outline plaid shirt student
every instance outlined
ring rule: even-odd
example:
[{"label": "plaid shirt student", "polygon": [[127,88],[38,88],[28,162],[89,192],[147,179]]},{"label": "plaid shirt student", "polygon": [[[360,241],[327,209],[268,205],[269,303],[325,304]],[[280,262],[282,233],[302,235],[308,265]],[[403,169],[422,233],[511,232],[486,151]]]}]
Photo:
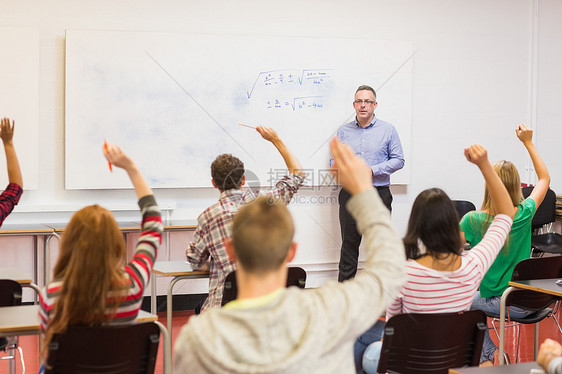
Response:
[{"label": "plaid shirt student", "polygon": [[23,191],[23,190],[18,184],[14,183],[9,183],[6,188],[0,196],[0,226],[7,217],[18,203]]},{"label": "plaid shirt student", "polygon": [[220,307],[223,294],[224,280],[229,273],[235,270],[235,265],[228,257],[224,244],[225,240],[229,238],[231,233],[231,224],[234,216],[241,205],[249,203],[260,195],[269,195],[280,199],[288,204],[305,179],[301,175],[292,174],[282,178],[272,190],[258,193],[249,189],[244,191],[234,189],[223,191],[220,195],[218,202],[206,209],[198,218],[198,226],[195,232],[193,240],[186,251],[186,257],[194,269],[198,269],[208,261],[210,265],[209,294],[202,307],[201,311],[214,307]]}]

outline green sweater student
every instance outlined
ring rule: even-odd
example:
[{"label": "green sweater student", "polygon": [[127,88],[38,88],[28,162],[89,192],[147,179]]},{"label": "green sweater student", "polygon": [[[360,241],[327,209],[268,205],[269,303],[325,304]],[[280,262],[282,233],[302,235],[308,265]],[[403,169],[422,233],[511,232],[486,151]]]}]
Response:
[{"label": "green sweater student", "polygon": [[[533,131],[522,123],[516,130],[516,134],[527,150],[529,154],[538,177],[538,182],[527,199],[523,199],[519,174],[513,163],[506,161],[500,161],[494,164],[494,168],[508,191],[512,201],[514,212],[513,225],[507,240],[501,251],[481,282],[480,289],[474,297],[471,309],[477,309],[499,315],[501,295],[507,287],[515,266],[520,260],[530,257],[531,225],[536,209],[542,202],[549,187],[550,177],[547,169],[532,141]],[[460,223],[460,227],[467,242],[474,246],[479,243],[495,215],[495,210],[486,187],[482,210],[470,212],[463,217]],[[481,362],[489,361],[493,363],[496,347],[486,331],[481,358]],[[515,307],[510,307],[510,315],[514,317],[524,317],[532,312]]]}]

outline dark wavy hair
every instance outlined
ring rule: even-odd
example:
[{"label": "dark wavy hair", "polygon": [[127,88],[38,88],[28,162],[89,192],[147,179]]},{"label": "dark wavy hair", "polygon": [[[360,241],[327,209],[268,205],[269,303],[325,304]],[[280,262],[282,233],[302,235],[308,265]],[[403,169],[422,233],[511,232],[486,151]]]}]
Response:
[{"label": "dark wavy hair", "polygon": [[[458,215],[453,203],[444,191],[438,188],[433,188],[422,191],[417,197],[413,205],[408,224],[407,233],[403,240],[405,247],[407,259],[417,259],[426,254],[436,258],[443,257],[450,253],[461,254],[462,250],[461,245],[459,223]],[[425,247],[427,252],[422,251],[419,247],[418,240],[422,242]]]},{"label": "dark wavy hair", "polygon": [[236,157],[235,157],[230,154],[221,154],[215,159],[211,165],[211,174],[216,186],[221,192],[232,189],[240,189],[245,172],[244,165],[242,161]]}]

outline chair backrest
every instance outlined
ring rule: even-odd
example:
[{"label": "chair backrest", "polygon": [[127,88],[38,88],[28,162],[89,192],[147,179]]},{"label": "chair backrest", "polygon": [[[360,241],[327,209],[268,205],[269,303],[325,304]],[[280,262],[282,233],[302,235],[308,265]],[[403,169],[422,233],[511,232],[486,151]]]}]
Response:
[{"label": "chair backrest", "polygon": [[[236,271],[232,271],[234,272],[229,273],[225,279],[223,294],[221,305],[223,306],[227,303],[237,298]],[[306,284],[306,272],[303,268],[299,267],[288,267],[287,283],[285,287],[296,286],[300,288],[305,288]]]},{"label": "chair backrest", "polygon": [[453,200],[457,213],[459,217],[459,222],[465,214],[476,209],[475,205],[472,202],[464,200]]},{"label": "chair backrest", "polygon": [[[562,277],[562,256],[550,256],[548,257],[530,258],[519,261],[514,268],[511,280],[515,281],[520,280],[545,279]],[[506,299],[506,304],[530,310],[540,310],[549,306],[556,298],[551,295],[533,291],[517,289],[511,292]]]},{"label": "chair backrest", "polygon": [[530,258],[524,259],[517,263],[513,271],[511,280],[515,281],[518,280],[546,279],[562,277],[562,256],[548,256],[550,257]]},{"label": "chair backrest", "polygon": [[22,288],[20,284],[16,281],[8,279],[0,279],[0,307],[7,306],[14,306],[21,305],[22,299]]},{"label": "chair backrest", "polygon": [[307,276],[306,272],[303,268],[299,267],[288,267],[288,273],[286,287],[296,286],[300,288],[304,289],[306,285],[306,280]]},{"label": "chair backrest", "polygon": [[55,334],[49,344],[46,373],[82,373],[86,374],[95,373],[135,374],[144,373],[154,373],[160,335],[159,327],[152,322],[113,326],[69,326],[63,334]]},{"label": "chair backrest", "polygon": [[[532,230],[540,228],[544,225],[555,221],[556,213],[556,195],[554,191],[549,188],[542,203],[537,209],[532,221]],[[523,187],[522,190],[523,195],[526,199],[530,195],[534,187]]]},{"label": "chair backrest", "polygon": [[485,330],[487,329],[486,316],[484,312],[479,310],[473,310],[464,312],[450,313],[422,314],[417,313],[396,315],[386,322],[378,370],[379,373],[389,372],[406,374],[413,373],[448,373],[448,369],[453,367],[478,366],[481,353]]}]

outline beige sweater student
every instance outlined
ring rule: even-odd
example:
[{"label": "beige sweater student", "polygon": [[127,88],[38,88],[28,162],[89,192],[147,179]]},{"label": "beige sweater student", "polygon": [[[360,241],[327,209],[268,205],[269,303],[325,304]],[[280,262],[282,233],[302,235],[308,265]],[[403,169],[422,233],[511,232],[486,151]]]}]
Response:
[{"label": "beige sweater student", "polygon": [[212,309],[204,314],[192,317],[182,329],[175,343],[175,373],[355,373],[352,350],[353,344],[357,337],[373,324],[391,301],[396,297],[405,279],[405,254],[401,239],[391,223],[389,213],[374,189],[352,197],[347,206],[356,220],[366,242],[366,265],[356,278],[342,283],[330,282],[319,288],[303,290],[294,287],[279,290],[269,295],[223,308]]}]

